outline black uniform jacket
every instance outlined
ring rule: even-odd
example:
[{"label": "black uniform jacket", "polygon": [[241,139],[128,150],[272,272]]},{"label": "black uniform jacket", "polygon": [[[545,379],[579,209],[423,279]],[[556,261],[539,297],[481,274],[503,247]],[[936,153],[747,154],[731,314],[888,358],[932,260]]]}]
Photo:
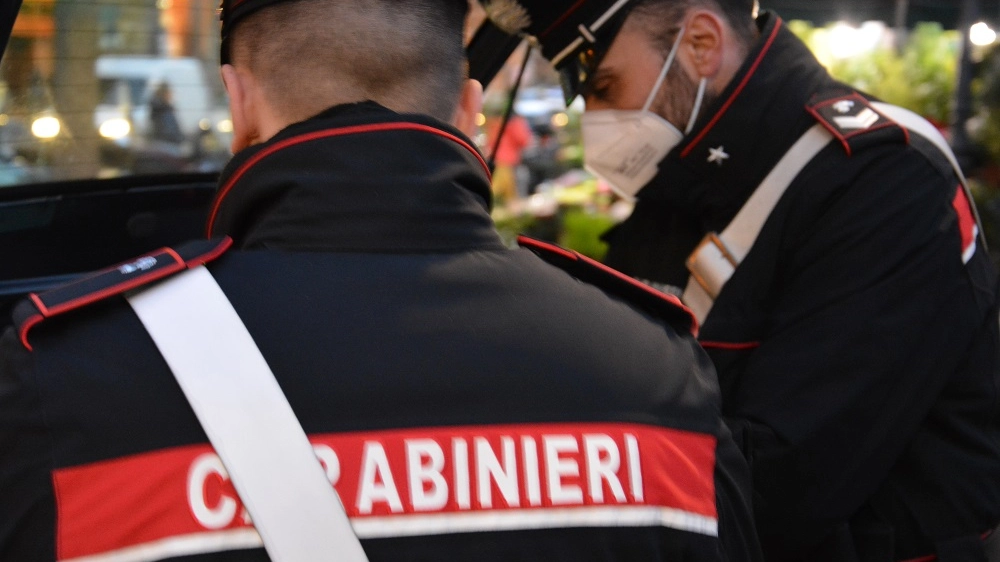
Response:
[{"label": "black uniform jacket", "polygon": [[261,542],[179,387],[120,291],[157,278],[161,262],[169,270],[206,263],[258,344],[326,467],[371,560],[753,560],[756,550],[747,493],[749,472],[721,419],[717,382],[711,362],[695,342],[690,312],[573,253],[526,241],[535,251],[606,288],[582,282],[527,250],[506,248],[490,222],[488,172],[480,154],[462,134],[426,117],[397,115],[372,103],[334,108],[236,156],[225,171],[209,223],[211,240],[151,254],[70,287],[35,296],[16,310],[17,328],[4,334],[0,368],[0,561],[88,560],[267,560]]},{"label": "black uniform jacket", "polygon": [[820,121],[837,137],[795,179],[768,219],[750,253],[720,294],[699,335],[718,369],[725,413],[752,466],[758,527],[767,558],[775,560],[901,560],[964,553],[959,560],[979,560],[979,536],[1000,522],[1000,429],[998,425],[997,277],[978,238],[970,205],[947,161],[929,142],[870,110],[867,98],[833,80],[778,17],[762,15],[760,42],[730,86],[700,119],[700,125],[662,163],[658,177],[640,192],[633,216],[606,236],[612,245],[607,264],[649,282],[683,288],[689,279],[684,260],[708,231],[721,232],[784,153],[808,129]]}]

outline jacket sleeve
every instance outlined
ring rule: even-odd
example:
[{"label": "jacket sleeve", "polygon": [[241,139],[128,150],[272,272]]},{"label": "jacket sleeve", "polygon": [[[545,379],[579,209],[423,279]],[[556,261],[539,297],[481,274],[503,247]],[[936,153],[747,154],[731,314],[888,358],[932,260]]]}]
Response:
[{"label": "jacket sleeve", "polygon": [[13,329],[8,328],[0,338],[0,499],[0,560],[55,560],[53,533],[55,518],[51,480],[50,445],[38,394],[29,381],[32,358],[17,338]]},{"label": "jacket sleeve", "polygon": [[[842,167],[814,171],[796,181],[810,181],[787,206],[780,238],[767,241],[781,249],[763,306],[769,321],[759,329],[759,346],[746,357],[738,374],[721,372],[727,415],[743,425],[754,477],[758,525],[766,552],[772,538],[789,547],[814,545],[826,539],[855,514],[882,484],[960,363],[991,308],[970,278],[970,267],[963,264],[963,245],[954,201],[959,180],[942,175],[912,148],[901,150],[897,147],[875,149]],[[835,188],[820,187],[836,176]],[[977,260],[987,259],[981,248]]]}]

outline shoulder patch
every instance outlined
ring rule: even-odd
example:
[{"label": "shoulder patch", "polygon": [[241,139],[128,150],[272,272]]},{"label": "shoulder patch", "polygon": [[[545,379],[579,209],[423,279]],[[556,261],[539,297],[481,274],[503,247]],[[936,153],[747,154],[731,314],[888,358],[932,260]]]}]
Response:
[{"label": "shoulder patch", "polygon": [[686,330],[697,338],[699,327],[698,322],[694,314],[675,296],[661,292],[637,280],[581,254],[549,243],[523,236],[517,238],[519,246],[531,251],[549,264],[565,271],[581,281],[627,301],[658,317],[666,320],[676,328]]},{"label": "shoulder patch", "polygon": [[813,96],[806,108],[843,146],[849,156],[867,146],[891,142],[909,143],[909,134],[906,129],[877,111],[866,98],[856,92],[846,93],[840,91],[824,94],[820,93]]},{"label": "shoulder patch", "polygon": [[13,310],[13,319],[22,343],[27,349],[31,349],[27,336],[30,329],[46,319],[66,313],[126,292],[170,276],[181,271],[208,263],[223,255],[232,245],[232,239],[228,237],[189,242],[175,249],[163,248],[109,268],[86,275],[77,280],[41,293],[32,293]]}]

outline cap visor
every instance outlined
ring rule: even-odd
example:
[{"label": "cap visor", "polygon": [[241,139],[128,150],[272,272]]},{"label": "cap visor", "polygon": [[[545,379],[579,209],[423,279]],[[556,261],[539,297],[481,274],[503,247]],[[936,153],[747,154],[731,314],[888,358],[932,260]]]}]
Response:
[{"label": "cap visor", "polygon": [[475,33],[467,48],[467,55],[469,63],[469,74],[470,78],[478,81],[484,85],[488,85],[500,71],[506,62],[522,41],[521,37],[509,35],[493,24],[490,20],[486,20]]}]

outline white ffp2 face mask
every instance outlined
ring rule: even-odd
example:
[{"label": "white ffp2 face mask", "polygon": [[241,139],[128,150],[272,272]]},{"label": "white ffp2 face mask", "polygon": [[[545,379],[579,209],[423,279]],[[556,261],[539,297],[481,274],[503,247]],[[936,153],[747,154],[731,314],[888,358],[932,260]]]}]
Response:
[{"label": "white ffp2 face mask", "polygon": [[606,110],[586,111],[581,118],[581,127],[585,167],[592,173],[604,179],[623,198],[633,202],[638,191],[653,179],[657,172],[659,163],[683,138],[693,127],[704,96],[707,79],[702,78],[692,115],[685,133],[649,109],[665,79],[674,60],[684,31],[682,27],[653,88],[642,110]]},{"label": "white ffp2 face mask", "polygon": [[659,162],[683,139],[683,134],[667,121],[650,112],[609,110],[586,112],[581,121],[585,169],[607,181],[616,193],[627,200],[633,201],[638,191],[653,179],[657,172]]}]

